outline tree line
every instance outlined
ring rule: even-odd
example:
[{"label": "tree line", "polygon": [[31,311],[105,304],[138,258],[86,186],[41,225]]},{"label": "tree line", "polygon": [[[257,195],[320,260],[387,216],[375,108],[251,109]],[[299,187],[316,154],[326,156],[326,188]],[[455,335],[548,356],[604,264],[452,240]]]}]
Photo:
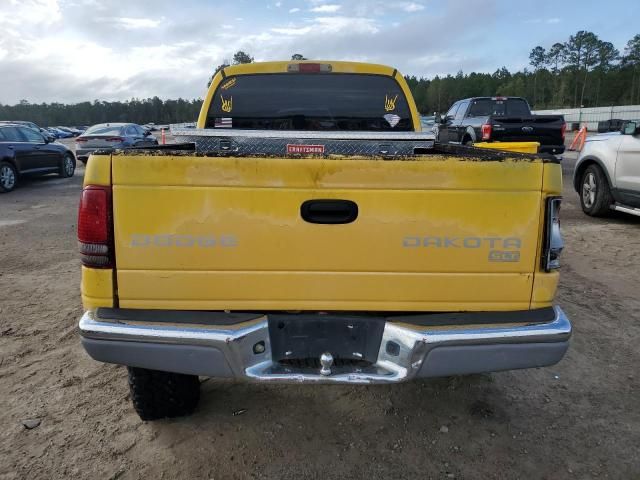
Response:
[{"label": "tree line", "polygon": [[455,75],[437,76],[432,79],[409,76],[407,80],[416,100],[419,110],[423,113],[444,111],[458,99],[477,96],[492,96],[497,95],[526,97],[535,109],[589,107],[640,104],[640,33],[628,41],[622,54],[611,43],[600,39],[595,33],[580,30],[563,43],[556,43],[547,47],[537,46],[531,50],[529,57],[530,67],[514,73],[503,67],[492,73],[467,73],[459,72]]},{"label": "tree line", "polygon": [[[534,47],[529,54],[529,67],[513,73],[503,67],[492,73],[464,73],[460,71],[456,75],[436,76],[431,79],[408,75],[407,80],[420,112],[427,114],[446,111],[450,105],[461,98],[500,95],[526,97],[535,109],[603,106],[640,104],[640,33],[628,41],[623,52],[619,52],[612,43],[602,40],[594,33],[580,30],[563,43]],[[202,99],[163,100],[157,97],[113,102],[99,101],[70,104],[51,103],[33,104],[24,99],[16,105],[0,105],[0,120],[28,120],[44,126],[59,125],[86,125],[109,122],[125,122],[166,124],[193,121],[198,117]],[[231,64],[250,63],[255,59],[245,51],[237,51],[231,60],[225,60],[214,72]],[[292,60],[306,60],[302,53],[292,55]]]},{"label": "tree line", "polygon": [[48,103],[34,104],[24,100],[13,106],[0,104],[0,120],[25,120],[34,122],[41,126],[66,126],[89,125],[112,122],[129,122],[141,124],[152,122],[159,124],[164,124],[196,121],[203,100],[199,99],[187,100],[183,99],[171,100],[163,100],[157,97],[145,99],[133,99],[126,101],[117,101],[111,102],[103,101],[83,102],[75,104]]}]

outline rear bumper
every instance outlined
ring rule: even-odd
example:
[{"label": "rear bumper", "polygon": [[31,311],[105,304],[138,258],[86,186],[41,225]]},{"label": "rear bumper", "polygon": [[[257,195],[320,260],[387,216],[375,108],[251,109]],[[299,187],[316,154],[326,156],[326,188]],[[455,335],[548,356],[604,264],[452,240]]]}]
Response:
[{"label": "rear bumper", "polygon": [[90,356],[98,361],[165,371],[214,377],[238,378],[261,382],[353,383],[357,384],[402,382],[413,378],[457,375],[548,366],[561,361],[568,347],[571,330],[570,321],[558,306],[551,312],[547,309],[541,323],[529,311],[520,321],[505,323],[503,311],[493,315],[501,320],[489,325],[492,314],[484,313],[482,324],[466,325],[458,322],[468,314],[457,314],[455,325],[429,325],[399,322],[398,318],[386,319],[376,361],[367,366],[331,367],[331,374],[321,374],[318,368],[294,367],[272,361],[268,316],[259,314],[248,314],[238,320],[238,316],[219,314],[213,323],[187,323],[174,314],[160,322],[125,313],[102,319],[96,311],[87,311],[80,320],[79,326],[83,346]]}]

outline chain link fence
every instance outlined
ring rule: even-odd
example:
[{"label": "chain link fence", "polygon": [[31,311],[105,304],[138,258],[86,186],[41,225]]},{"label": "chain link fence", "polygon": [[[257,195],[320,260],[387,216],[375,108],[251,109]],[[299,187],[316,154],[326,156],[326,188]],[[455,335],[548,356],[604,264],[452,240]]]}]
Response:
[{"label": "chain link fence", "polygon": [[564,115],[568,131],[576,131],[582,126],[586,126],[589,132],[598,132],[619,131],[626,120],[636,120],[640,119],[640,105],[597,107],[587,108],[537,110],[533,113],[541,115],[550,114],[559,114]]}]

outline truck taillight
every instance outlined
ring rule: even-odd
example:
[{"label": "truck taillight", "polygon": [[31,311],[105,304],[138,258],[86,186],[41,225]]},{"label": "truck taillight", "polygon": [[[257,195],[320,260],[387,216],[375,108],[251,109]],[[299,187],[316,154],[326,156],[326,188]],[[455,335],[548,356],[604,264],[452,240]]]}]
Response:
[{"label": "truck taillight", "polygon": [[82,264],[94,268],[109,268],[113,266],[112,256],[113,250],[113,242],[111,222],[111,187],[89,185],[83,189],[79,207],[77,231]]},{"label": "truck taillight", "polygon": [[563,239],[561,234],[559,213],[560,215],[561,197],[551,197],[547,199],[545,218],[544,245],[542,260],[542,266],[544,270],[548,272],[560,268],[559,258],[564,246]]},{"label": "truck taillight", "polygon": [[483,124],[481,128],[482,136],[482,141],[486,141],[490,140],[492,131],[492,126],[489,124]]},{"label": "truck taillight", "polygon": [[563,143],[564,143],[566,135],[566,130],[567,126],[566,122],[562,124],[561,129],[561,135]]}]

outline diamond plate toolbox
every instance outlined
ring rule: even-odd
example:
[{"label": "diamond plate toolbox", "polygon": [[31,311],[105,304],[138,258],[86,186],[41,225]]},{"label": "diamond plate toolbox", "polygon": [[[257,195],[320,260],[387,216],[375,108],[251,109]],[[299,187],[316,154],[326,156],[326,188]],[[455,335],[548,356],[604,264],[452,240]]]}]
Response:
[{"label": "diamond plate toolbox", "polygon": [[196,152],[204,154],[220,154],[244,156],[253,155],[328,155],[371,156],[408,156],[425,153],[425,151],[434,147],[435,139],[433,133],[409,132],[331,132],[210,129],[202,129],[190,128],[183,125],[171,125],[171,132],[177,143],[195,143]]}]

